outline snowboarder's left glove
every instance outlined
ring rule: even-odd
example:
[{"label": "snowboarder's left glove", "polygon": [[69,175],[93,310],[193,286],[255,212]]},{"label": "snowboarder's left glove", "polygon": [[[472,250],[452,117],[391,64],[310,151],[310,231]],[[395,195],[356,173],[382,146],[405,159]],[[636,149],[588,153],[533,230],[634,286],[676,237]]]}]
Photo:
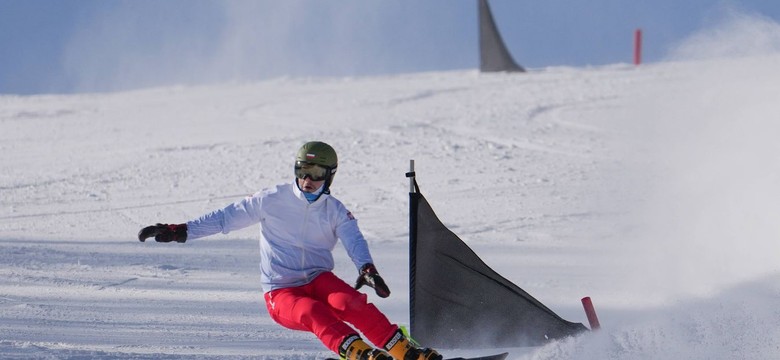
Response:
[{"label": "snowboarder's left glove", "polygon": [[187,224],[164,224],[158,223],[158,224],[146,227],[140,230],[138,234],[138,239],[143,242],[150,237],[154,237],[157,242],[168,242],[175,241],[183,244],[187,238]]},{"label": "snowboarder's left glove", "polygon": [[355,289],[360,289],[363,285],[367,285],[370,287],[375,289],[377,295],[383,298],[390,296],[390,291],[388,287],[378,272],[373,264],[369,263],[362,266],[360,273],[355,286]]}]

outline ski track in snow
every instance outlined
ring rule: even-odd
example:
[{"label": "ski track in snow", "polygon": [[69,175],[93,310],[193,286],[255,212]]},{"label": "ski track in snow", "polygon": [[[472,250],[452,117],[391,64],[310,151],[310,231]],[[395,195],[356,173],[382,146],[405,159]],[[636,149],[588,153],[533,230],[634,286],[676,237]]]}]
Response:
[{"label": "ski track in snow", "polygon": [[[568,320],[587,323],[578,301],[581,296],[593,297],[604,330],[538,348],[510,349],[511,359],[768,359],[779,354],[780,324],[777,228],[773,219],[780,209],[762,200],[778,194],[777,125],[776,95],[780,92],[775,56],[733,60],[665,63],[636,68],[622,65],[583,69],[549,67],[526,74],[481,74],[463,71],[349,79],[284,79],[244,85],[149,89],[122,93],[61,96],[0,96],[0,307],[0,357],[54,359],[319,359],[331,356],[312,335],[281,328],[269,319],[260,293],[256,228],[180,244],[139,243],[134,235],[143,226],[157,222],[183,222],[279,182],[291,181],[293,152],[306,140],[326,140],[338,150],[341,162],[333,191],[359,219],[379,268],[394,293],[389,299],[370,298],[394,321],[408,325],[407,230],[409,158],[416,160],[419,185],[441,219],[491,266]],[[343,252],[337,248],[337,274],[350,281],[357,273]],[[707,149],[719,156],[741,150],[744,157],[709,161]],[[731,207],[757,216],[729,216]],[[480,354],[476,352],[443,349],[448,354]],[[706,201],[724,195],[731,202]]]}]

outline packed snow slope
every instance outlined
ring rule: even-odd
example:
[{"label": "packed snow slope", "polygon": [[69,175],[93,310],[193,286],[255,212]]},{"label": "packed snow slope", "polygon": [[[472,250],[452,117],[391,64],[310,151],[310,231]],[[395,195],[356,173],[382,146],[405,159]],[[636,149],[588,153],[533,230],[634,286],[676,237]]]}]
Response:
[{"label": "packed snow slope", "polygon": [[[485,74],[463,71],[345,79],[280,79],[266,82],[205,87],[172,87],[121,93],[0,98],[0,358],[203,359],[316,359],[330,355],[311,334],[283,329],[267,316],[259,286],[257,227],[176,245],[136,241],[139,228],[157,222],[184,222],[276,183],[292,181],[293,154],[307,140],[331,142],[341,158],[333,189],[360,221],[379,269],[393,291],[391,298],[369,297],[396,322],[408,325],[408,184],[404,174],[414,158],[420,187],[442,220],[496,270],[568,320],[588,323],[578,301],[584,296],[592,296],[603,327],[601,331],[535,348],[510,349],[512,359],[769,359],[780,355],[780,224],[780,141],[780,57],[774,53],[751,56],[668,62],[637,67],[622,65],[597,68],[547,68],[524,74]],[[351,282],[357,273],[341,248],[337,247],[337,274]],[[459,355],[464,351],[443,349],[444,354]]]}]

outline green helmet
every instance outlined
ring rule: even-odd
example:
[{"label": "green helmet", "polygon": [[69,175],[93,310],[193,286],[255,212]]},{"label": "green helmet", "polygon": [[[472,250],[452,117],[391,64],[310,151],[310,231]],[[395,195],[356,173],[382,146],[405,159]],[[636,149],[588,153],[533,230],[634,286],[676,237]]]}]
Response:
[{"label": "green helmet", "polygon": [[337,167],[338,159],[335,150],[329,145],[323,142],[317,141],[306,142],[298,151],[296,158],[296,162],[306,163],[319,165],[329,169],[333,173]]},{"label": "green helmet", "polygon": [[298,151],[296,157],[295,170],[296,178],[303,179],[310,176],[314,181],[325,180],[323,194],[330,194],[329,189],[335,175],[338,161],[336,152],[331,146],[323,142],[317,141],[311,141],[303,145]]}]

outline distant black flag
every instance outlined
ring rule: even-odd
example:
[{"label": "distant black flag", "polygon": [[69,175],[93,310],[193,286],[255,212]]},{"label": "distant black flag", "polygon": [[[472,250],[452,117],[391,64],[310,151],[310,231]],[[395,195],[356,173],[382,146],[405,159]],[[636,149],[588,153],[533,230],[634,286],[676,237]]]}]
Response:
[{"label": "distant black flag", "polygon": [[491,269],[456,235],[441,223],[425,198],[421,195],[411,172],[413,184],[410,194],[410,316],[412,337],[425,346],[448,348],[475,348],[537,346],[550,340],[576,334],[588,329],[583,324],[567,322],[526,292]]},{"label": "distant black flag", "polygon": [[480,71],[485,72],[524,72],[525,70],[520,66],[516,64],[506,47],[500,35],[490,10],[487,0],[478,0],[479,24],[480,67]]}]

